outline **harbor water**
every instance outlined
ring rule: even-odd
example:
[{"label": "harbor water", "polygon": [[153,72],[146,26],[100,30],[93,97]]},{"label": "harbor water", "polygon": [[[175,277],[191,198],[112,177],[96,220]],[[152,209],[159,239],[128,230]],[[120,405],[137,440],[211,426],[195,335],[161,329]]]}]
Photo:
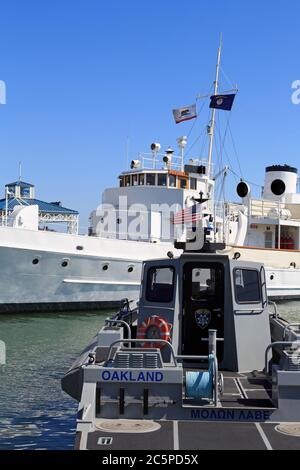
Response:
[{"label": "harbor water", "polygon": [[[0,449],[53,449],[57,450],[73,448],[75,435],[75,424],[77,404],[61,391],[60,380],[64,373],[102,325],[109,312],[91,313],[0,315],[0,340],[6,344],[6,365],[0,365]],[[279,313],[291,322],[300,321],[300,302],[279,303]]]}]

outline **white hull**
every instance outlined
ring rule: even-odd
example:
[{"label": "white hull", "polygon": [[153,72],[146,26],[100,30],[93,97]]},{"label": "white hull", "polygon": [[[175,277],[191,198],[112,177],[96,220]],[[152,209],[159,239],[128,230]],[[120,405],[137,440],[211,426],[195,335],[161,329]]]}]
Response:
[{"label": "white hull", "polygon": [[[7,227],[0,227],[1,240],[0,253],[0,311],[69,310],[76,310],[82,308],[107,308],[114,307],[124,298],[137,299],[139,294],[142,264],[143,260],[166,257],[169,250],[176,252],[170,243],[149,243],[99,238],[24,230],[18,230]],[[227,250],[241,253],[241,258],[265,261],[267,268],[267,283],[269,296],[275,299],[293,299],[300,298],[300,269],[288,268],[280,268],[279,264],[284,262],[283,266],[289,266],[289,256],[294,263],[297,256],[300,264],[300,253],[269,252],[265,250],[251,250],[244,248],[232,247]],[[68,261],[68,267],[62,267],[62,261]],[[40,260],[36,266],[31,262],[35,259]],[[128,272],[129,267],[133,267],[133,272]],[[273,267],[268,266],[273,259]],[[104,265],[108,266],[107,270],[103,270]]]},{"label": "white hull", "polygon": [[300,299],[300,251],[264,249],[245,247],[232,246],[227,248],[227,253],[231,252],[233,257],[235,253],[240,253],[240,259],[246,259],[251,261],[264,263],[266,268],[266,278],[268,294],[269,298],[276,300],[283,300]]},{"label": "white hull", "polygon": [[[32,231],[17,230],[12,228],[0,227],[1,240],[0,253],[0,311],[20,311],[69,309],[114,307],[124,298],[137,299],[139,295],[142,263],[144,259],[149,259],[165,257],[172,247],[169,243],[161,243],[157,244],[129,241],[103,239],[91,237]],[[68,263],[68,267],[61,267],[64,260]],[[32,264],[35,259],[39,260],[38,264]],[[133,268],[133,272],[128,272],[128,268]],[[102,266],[109,266],[105,271]],[[83,247],[82,251],[76,248]]]}]

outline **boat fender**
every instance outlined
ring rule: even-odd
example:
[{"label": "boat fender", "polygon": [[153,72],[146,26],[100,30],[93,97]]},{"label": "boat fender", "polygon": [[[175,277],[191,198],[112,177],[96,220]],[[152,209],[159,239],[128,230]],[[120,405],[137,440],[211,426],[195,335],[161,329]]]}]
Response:
[{"label": "boat fender", "polygon": [[[170,324],[164,319],[158,316],[151,316],[143,322],[138,329],[137,335],[137,339],[144,339],[163,340],[171,343],[171,336],[172,324]],[[145,348],[156,348],[161,349],[165,347],[165,344],[153,341],[153,343],[144,343],[143,346]]]}]

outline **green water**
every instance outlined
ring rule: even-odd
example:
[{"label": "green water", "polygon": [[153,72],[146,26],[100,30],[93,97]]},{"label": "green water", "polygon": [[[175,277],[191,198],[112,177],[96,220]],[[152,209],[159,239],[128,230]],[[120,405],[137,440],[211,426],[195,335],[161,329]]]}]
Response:
[{"label": "green water", "polygon": [[108,313],[99,313],[2,315],[0,319],[0,339],[6,343],[6,366],[0,366],[0,449],[17,448],[32,448],[63,449],[72,447],[74,443],[74,429],[77,404],[61,391],[60,384],[60,379],[80,352],[100,328]]},{"label": "green water", "polygon": [[[108,313],[101,312],[97,313],[0,315],[0,340],[5,342],[7,350],[6,366],[0,366],[0,449],[65,449],[72,448],[74,444],[75,422],[77,404],[61,391],[60,380],[64,373],[100,328]],[[280,314],[292,322],[300,321],[300,302],[291,302],[278,305]]]}]

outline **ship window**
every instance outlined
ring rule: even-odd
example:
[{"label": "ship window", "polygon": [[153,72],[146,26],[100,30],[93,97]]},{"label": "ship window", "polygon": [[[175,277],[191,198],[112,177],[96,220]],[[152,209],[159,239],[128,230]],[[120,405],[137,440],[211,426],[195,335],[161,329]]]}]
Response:
[{"label": "ship window", "polygon": [[145,183],[145,176],[146,175],[142,174],[140,175],[139,176],[139,185],[144,185]]},{"label": "ship window", "polygon": [[35,265],[39,264],[39,260],[40,261],[38,258],[34,258],[36,259],[33,259],[32,264]]},{"label": "ship window", "polygon": [[180,178],[180,187],[181,189],[185,189],[187,188],[187,184],[188,182],[186,178]]},{"label": "ship window", "polygon": [[132,273],[134,270],[134,266],[129,266],[128,269],[128,273]]},{"label": "ship window", "polygon": [[271,231],[267,231],[266,233],[265,231],[265,248],[269,249],[273,248],[273,233]]},{"label": "ship window", "polygon": [[69,261],[67,260],[63,260],[61,264],[62,267],[64,268],[68,267],[69,263]]},{"label": "ship window", "polygon": [[158,174],[158,186],[167,186],[167,175],[165,174]]},{"label": "ship window", "polygon": [[125,181],[123,177],[121,177],[120,180],[120,187],[124,187],[125,185]]},{"label": "ship window", "polygon": [[193,190],[197,190],[197,179],[195,178],[190,178],[190,189]]},{"label": "ship window", "polygon": [[249,269],[236,269],[234,272],[235,287],[236,299],[237,303],[257,303],[261,302],[261,291],[259,279],[259,275],[258,271]]},{"label": "ship window", "polygon": [[104,264],[102,267],[103,272],[104,271],[107,271],[109,269],[109,265],[108,264]]},{"label": "ship window", "polygon": [[146,297],[147,301],[152,302],[156,302],[169,303],[173,300],[174,286],[174,269],[170,267],[158,268],[154,267],[148,270],[146,289]]},{"label": "ship window", "polygon": [[125,185],[126,187],[130,186],[130,180],[131,180],[130,176],[126,176],[125,179]]},{"label": "ship window", "polygon": [[149,186],[155,186],[155,182],[156,176],[155,174],[150,174],[150,173],[146,175],[146,185]]},{"label": "ship window", "polygon": [[176,188],[176,176],[172,175],[169,175],[169,187],[174,188]]},{"label": "ship window", "polygon": [[138,175],[133,175],[132,178],[132,184],[133,186],[137,186],[138,184]]}]

